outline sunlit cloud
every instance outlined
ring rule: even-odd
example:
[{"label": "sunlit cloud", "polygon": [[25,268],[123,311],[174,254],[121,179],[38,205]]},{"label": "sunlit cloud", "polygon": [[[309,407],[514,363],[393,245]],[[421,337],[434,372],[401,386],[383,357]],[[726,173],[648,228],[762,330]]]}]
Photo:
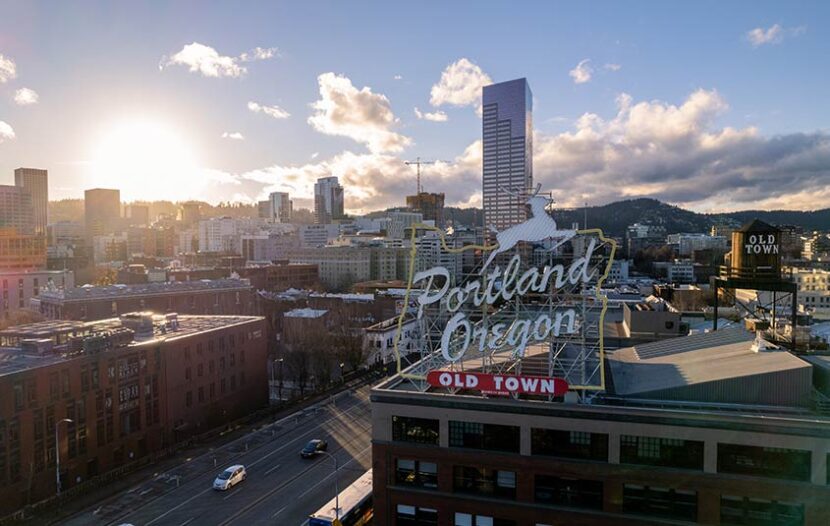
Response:
[{"label": "sunlit cloud", "polygon": [[15,133],[13,129],[10,125],[5,122],[0,120],[0,143],[3,143],[4,141],[13,139],[16,137]]},{"label": "sunlit cloud", "polygon": [[239,132],[224,132],[220,137],[235,140],[244,140],[245,138],[243,134]]},{"label": "sunlit cloud", "polygon": [[5,83],[10,80],[14,79],[17,75],[15,62],[11,58],[7,57],[0,53],[0,83]]},{"label": "sunlit cloud", "polygon": [[394,74],[393,80],[402,80],[404,76],[397,74],[395,76]]},{"label": "sunlit cloud", "polygon": [[39,96],[38,93],[31,89],[23,87],[15,91],[14,98],[14,102],[19,105],[30,105],[37,104],[39,100]]},{"label": "sunlit cloud", "polygon": [[444,105],[457,106],[474,106],[480,113],[482,87],[493,83],[492,79],[476,64],[466,58],[462,58],[450,64],[444,69],[438,82],[432,86],[430,94],[430,103],[435,107]]},{"label": "sunlit cloud", "polygon": [[574,68],[569,71],[569,76],[572,77],[575,84],[581,84],[589,82],[592,77],[593,69],[590,64],[590,59],[584,59],[577,64]]},{"label": "sunlit cloud", "polygon": [[753,47],[758,47],[767,44],[775,44],[779,43],[783,40],[784,34],[783,28],[779,24],[775,24],[767,28],[757,27],[747,32],[745,36]]},{"label": "sunlit cloud", "polygon": [[414,107],[414,112],[417,118],[421,120],[425,120],[437,122],[445,122],[449,119],[445,112],[439,110],[434,112],[421,112],[418,107]]},{"label": "sunlit cloud", "polygon": [[409,138],[392,130],[399,123],[392,110],[389,99],[384,94],[376,93],[366,86],[359,90],[354,86],[348,77],[329,72],[318,76],[320,99],[312,104],[314,112],[307,122],[316,130],[327,135],[344,136],[363,144],[372,152],[397,152],[402,150],[412,142]]},{"label": "sunlit cloud", "polygon": [[620,70],[623,67],[619,64],[613,63],[607,63],[603,66],[606,70],[615,72]]},{"label": "sunlit cloud", "polygon": [[250,111],[257,113],[262,113],[276,119],[287,119],[291,114],[277,105],[262,105],[256,102],[251,101],[246,105]]},{"label": "sunlit cloud", "polygon": [[196,42],[184,46],[180,51],[168,57],[163,56],[158,66],[162,70],[167,67],[178,65],[186,66],[190,72],[198,73],[206,77],[229,77],[233,78],[240,77],[247,73],[247,69],[242,63],[268,59],[277,55],[277,48],[262,48],[258,47],[237,57],[221,55],[217,50],[212,47]]}]

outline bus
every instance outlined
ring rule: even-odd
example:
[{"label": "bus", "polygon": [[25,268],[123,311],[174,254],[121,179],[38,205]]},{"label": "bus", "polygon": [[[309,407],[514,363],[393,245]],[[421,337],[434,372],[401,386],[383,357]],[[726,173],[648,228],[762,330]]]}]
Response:
[{"label": "bus", "polygon": [[309,516],[308,526],[366,526],[371,524],[373,514],[372,491],[372,470],[370,469],[339,494],[339,504],[340,508],[339,521],[335,515],[335,499],[331,500],[315,513]]}]

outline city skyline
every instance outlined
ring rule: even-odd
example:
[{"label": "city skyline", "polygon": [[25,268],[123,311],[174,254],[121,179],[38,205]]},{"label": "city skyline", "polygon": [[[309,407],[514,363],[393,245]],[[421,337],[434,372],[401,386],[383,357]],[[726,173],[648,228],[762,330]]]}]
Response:
[{"label": "city skyline", "polygon": [[[345,211],[355,214],[401,205],[415,187],[415,173],[402,162],[415,156],[446,160],[423,170],[424,191],[445,193],[447,206],[481,206],[481,87],[524,76],[535,89],[534,178],[564,206],[604,203],[630,197],[652,197],[698,211],[776,208],[815,209],[830,198],[829,110],[808,101],[821,99],[828,73],[811,62],[826,43],[827,7],[816,3],[784,8],[761,4],[748,13],[739,6],[710,6],[679,16],[668,6],[634,14],[612,4],[598,4],[615,23],[591,20],[589,7],[533,5],[533,18],[500,5],[480,13],[464,3],[453,6],[435,23],[410,6],[379,13],[369,4],[349,11],[350,25],[337,25],[348,9],[333,3],[323,6],[330,17],[315,18],[318,7],[264,6],[259,16],[227,6],[206,8],[203,16],[180,27],[188,7],[134,6],[116,16],[103,9],[86,9],[82,19],[64,5],[43,12],[36,3],[4,6],[0,47],[0,173],[25,165],[50,170],[50,198],[81,197],[87,188],[119,188],[125,201],[158,198],[258,202],[277,190],[290,192],[297,208],[313,208],[313,183],[320,177],[337,176],[345,190]],[[487,25],[503,19],[510,38],[495,42],[487,38]],[[308,47],[306,29],[312,20],[320,25],[319,46]],[[57,18],[64,23],[47,37],[44,28]],[[90,23],[106,30],[88,32]]]}]

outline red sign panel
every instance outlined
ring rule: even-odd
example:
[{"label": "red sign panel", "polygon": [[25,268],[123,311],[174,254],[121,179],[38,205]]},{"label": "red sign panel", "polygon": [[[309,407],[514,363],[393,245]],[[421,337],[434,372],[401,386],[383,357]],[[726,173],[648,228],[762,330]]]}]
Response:
[{"label": "red sign panel", "polygon": [[548,377],[476,373],[441,371],[430,371],[427,376],[428,384],[435,387],[456,388],[474,390],[490,393],[505,394],[517,394],[552,395],[557,396],[563,395],[568,391],[569,385],[564,379]]}]

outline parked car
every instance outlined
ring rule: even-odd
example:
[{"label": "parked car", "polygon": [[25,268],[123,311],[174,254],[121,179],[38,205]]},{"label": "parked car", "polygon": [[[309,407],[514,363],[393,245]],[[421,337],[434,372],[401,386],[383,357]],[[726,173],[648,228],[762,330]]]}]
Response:
[{"label": "parked car", "polygon": [[313,439],[302,449],[300,453],[301,457],[305,458],[309,458],[317,456],[321,452],[327,450],[327,442],[321,439]]},{"label": "parked car", "polygon": [[214,481],[213,486],[214,489],[224,491],[229,489],[245,479],[247,475],[245,467],[242,465],[233,465],[224,470]]}]

